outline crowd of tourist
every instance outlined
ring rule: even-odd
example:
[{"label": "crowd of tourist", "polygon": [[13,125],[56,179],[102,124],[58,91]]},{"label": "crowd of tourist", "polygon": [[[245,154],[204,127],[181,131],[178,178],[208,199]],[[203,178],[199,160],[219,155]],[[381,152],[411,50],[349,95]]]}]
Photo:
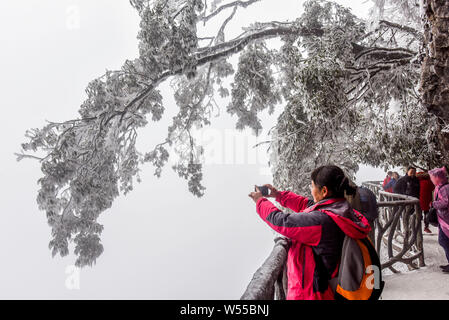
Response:
[{"label": "crowd of tourist", "polygon": [[397,172],[388,171],[382,185],[385,191],[410,196],[419,199],[421,209],[424,214],[424,232],[428,233],[432,233],[428,225],[433,221],[434,225],[438,227],[438,242],[444,249],[448,264],[440,266],[443,272],[449,273],[449,198],[448,169],[446,166],[429,170],[422,170],[418,172],[415,167],[410,166],[401,178]]}]

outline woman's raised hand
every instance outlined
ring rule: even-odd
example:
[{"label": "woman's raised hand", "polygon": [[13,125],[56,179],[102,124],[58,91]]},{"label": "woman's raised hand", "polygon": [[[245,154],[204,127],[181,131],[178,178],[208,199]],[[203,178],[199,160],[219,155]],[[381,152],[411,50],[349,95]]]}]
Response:
[{"label": "woman's raised hand", "polygon": [[270,184],[264,184],[265,187],[269,187],[267,188],[271,191],[270,192],[266,197],[269,197],[276,198],[279,192],[279,191]]}]

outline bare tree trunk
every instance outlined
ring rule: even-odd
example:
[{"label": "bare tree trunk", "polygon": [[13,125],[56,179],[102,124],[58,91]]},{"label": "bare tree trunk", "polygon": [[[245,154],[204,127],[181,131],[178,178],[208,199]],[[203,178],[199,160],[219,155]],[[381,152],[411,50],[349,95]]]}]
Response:
[{"label": "bare tree trunk", "polygon": [[439,141],[444,160],[448,165],[449,161],[449,133],[442,132],[442,129],[449,124],[449,1],[445,0],[423,0],[425,12],[424,39],[424,44],[425,55],[422,66],[421,75],[421,91],[423,104],[429,112],[437,116],[440,128],[439,133]]}]

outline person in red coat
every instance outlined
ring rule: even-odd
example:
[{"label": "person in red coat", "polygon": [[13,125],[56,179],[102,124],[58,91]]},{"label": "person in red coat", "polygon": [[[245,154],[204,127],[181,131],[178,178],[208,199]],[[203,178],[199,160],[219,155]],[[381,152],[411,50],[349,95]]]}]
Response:
[{"label": "person in red coat", "polygon": [[431,233],[429,226],[428,216],[427,215],[430,208],[430,205],[432,201],[432,193],[435,187],[430,178],[428,172],[418,172],[415,176],[419,179],[420,187],[420,193],[419,197],[421,210],[423,211],[424,215],[424,232]]},{"label": "person in red coat", "polygon": [[[393,173],[392,171],[388,171],[387,174],[387,175],[383,182],[382,187],[385,187],[390,181],[392,177]],[[390,192],[392,192],[392,186],[391,188],[385,189],[385,191]]]}]

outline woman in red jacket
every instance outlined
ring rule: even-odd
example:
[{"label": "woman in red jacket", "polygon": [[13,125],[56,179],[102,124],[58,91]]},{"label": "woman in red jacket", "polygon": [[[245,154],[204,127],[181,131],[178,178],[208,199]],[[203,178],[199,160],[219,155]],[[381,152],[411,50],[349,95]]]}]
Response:
[{"label": "woman in red jacket", "polygon": [[327,300],[334,299],[334,294],[329,284],[329,280],[337,275],[342,246],[345,234],[356,239],[365,238],[371,229],[367,219],[360,213],[352,209],[344,197],[344,193],[354,194],[356,190],[349,185],[349,181],[340,167],[328,165],[320,167],[314,170],[311,176],[311,192],[313,200],[288,191],[279,191],[269,184],[265,185],[271,190],[268,197],[272,197],[283,206],[291,209],[298,213],[294,214],[284,213],[263,196],[260,191],[250,193],[249,195],[256,203],[256,210],[260,217],[274,230],[292,240],[287,259],[288,292],[287,300]]}]

